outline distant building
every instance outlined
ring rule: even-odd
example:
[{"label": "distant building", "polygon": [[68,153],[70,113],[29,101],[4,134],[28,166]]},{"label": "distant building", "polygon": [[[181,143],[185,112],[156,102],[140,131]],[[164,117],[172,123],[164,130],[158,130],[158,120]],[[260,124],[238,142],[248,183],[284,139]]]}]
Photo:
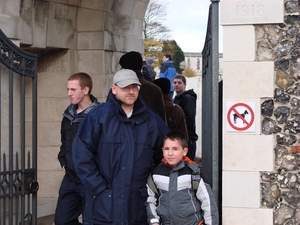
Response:
[{"label": "distant building", "polygon": [[[190,67],[191,68],[196,71],[197,75],[202,75],[202,53],[198,52],[184,52],[185,59],[186,65]],[[223,66],[222,68],[223,60],[223,53],[219,53],[219,72],[221,77],[223,73]]]}]

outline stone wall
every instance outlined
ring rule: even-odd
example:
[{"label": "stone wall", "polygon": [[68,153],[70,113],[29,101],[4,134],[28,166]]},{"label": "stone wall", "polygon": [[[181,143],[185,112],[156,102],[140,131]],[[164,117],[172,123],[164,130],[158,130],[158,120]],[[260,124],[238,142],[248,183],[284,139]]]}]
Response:
[{"label": "stone wall", "polygon": [[257,49],[256,54],[256,60],[260,62],[265,61],[274,61],[275,75],[275,82],[274,97],[262,99],[261,107],[262,125],[262,134],[275,136],[274,150],[275,172],[261,172],[261,202],[262,206],[273,209],[273,214],[274,224],[296,225],[300,224],[300,130],[300,29],[300,1],[295,1],[285,0],[285,10],[284,23],[280,24],[260,25],[255,25],[256,45]]}]

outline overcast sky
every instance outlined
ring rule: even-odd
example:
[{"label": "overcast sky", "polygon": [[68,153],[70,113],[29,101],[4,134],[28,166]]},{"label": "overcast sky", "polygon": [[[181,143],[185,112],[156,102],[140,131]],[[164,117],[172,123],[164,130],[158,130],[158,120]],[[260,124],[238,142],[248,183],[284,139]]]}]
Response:
[{"label": "overcast sky", "polygon": [[[171,30],[169,39],[174,39],[181,48],[183,52],[200,52],[203,50],[206,33],[207,24],[209,7],[211,0],[158,0],[160,1],[168,3],[167,8],[167,15],[164,24],[167,27]],[[222,31],[220,26],[219,33],[220,39]],[[222,47],[219,43],[220,52],[222,52]]]}]

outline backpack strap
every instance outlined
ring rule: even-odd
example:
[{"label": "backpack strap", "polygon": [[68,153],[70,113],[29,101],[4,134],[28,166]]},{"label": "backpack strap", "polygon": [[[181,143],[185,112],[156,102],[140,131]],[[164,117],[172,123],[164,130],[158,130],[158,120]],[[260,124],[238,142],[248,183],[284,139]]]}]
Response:
[{"label": "backpack strap", "polygon": [[201,179],[200,174],[200,170],[196,172],[194,172],[192,173],[191,178],[192,188],[194,191],[196,193],[198,189],[199,184]]},{"label": "backpack strap", "polygon": [[147,179],[147,183],[150,189],[154,192],[156,196],[159,196],[158,190],[153,180],[152,175],[153,174],[150,174]]}]

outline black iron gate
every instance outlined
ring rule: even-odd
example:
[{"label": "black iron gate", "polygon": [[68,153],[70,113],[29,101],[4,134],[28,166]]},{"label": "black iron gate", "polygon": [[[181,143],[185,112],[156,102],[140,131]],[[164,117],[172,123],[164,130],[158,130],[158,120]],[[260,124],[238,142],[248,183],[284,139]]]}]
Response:
[{"label": "black iron gate", "polygon": [[222,145],[221,147],[222,139],[222,115],[222,97],[219,97],[223,94],[219,90],[219,71],[219,0],[212,0],[209,9],[209,13],[206,37],[204,48],[202,52],[202,107],[202,169],[208,180],[207,182],[211,185],[219,207],[220,216],[221,214],[222,187],[221,172],[222,168],[221,164],[222,160]]},{"label": "black iron gate", "polygon": [[0,104],[0,132],[1,136],[0,153],[0,225],[37,225],[37,192],[38,188],[37,177],[37,55],[25,51],[19,48],[8,39],[0,28]]}]

